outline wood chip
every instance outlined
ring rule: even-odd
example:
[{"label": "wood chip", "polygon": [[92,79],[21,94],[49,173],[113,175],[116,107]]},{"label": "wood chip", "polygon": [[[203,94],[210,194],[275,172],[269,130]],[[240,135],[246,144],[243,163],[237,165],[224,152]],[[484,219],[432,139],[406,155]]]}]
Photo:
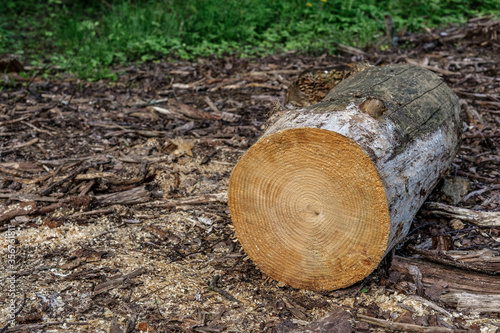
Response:
[{"label": "wood chip", "polygon": [[3,225],[11,219],[17,216],[27,215],[31,214],[35,212],[37,208],[36,202],[32,201],[22,202],[5,206],[0,206],[0,225]]},{"label": "wood chip", "polygon": [[97,201],[102,204],[134,204],[148,202],[150,198],[151,194],[148,190],[146,190],[145,186],[140,186],[132,189],[120,192],[105,194],[96,196]]}]

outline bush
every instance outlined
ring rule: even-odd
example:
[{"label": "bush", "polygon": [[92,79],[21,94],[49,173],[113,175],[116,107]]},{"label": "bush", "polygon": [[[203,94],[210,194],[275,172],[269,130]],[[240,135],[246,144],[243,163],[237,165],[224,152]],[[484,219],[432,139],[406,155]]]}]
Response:
[{"label": "bush", "polygon": [[312,54],[335,51],[335,42],[361,47],[388,42],[380,39],[384,36],[384,15],[391,14],[397,31],[403,28],[413,31],[446,24],[463,22],[472,15],[479,14],[500,13],[496,0],[477,1],[455,0],[386,0],[382,1],[368,0],[288,0],[158,0],[95,0],[87,1],[51,0],[47,1],[27,0],[2,0],[0,6],[0,53],[13,53],[23,55],[25,59],[35,64],[50,62],[82,77],[97,79],[112,76],[108,69],[110,65],[153,60],[168,56],[191,59],[201,56],[235,53],[245,56],[257,56],[275,52],[295,50]]}]

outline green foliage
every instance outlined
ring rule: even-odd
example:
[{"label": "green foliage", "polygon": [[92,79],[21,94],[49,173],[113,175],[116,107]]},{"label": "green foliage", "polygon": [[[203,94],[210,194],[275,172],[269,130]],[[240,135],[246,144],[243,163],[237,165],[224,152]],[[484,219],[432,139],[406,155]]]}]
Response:
[{"label": "green foliage", "polygon": [[467,0],[289,0],[109,0],[72,1],[62,0],[0,0],[0,53],[16,53],[36,64],[53,64],[82,77],[96,79],[115,76],[109,71],[110,66],[130,62],[143,62],[170,56],[186,59],[192,59],[201,56],[235,53],[245,56],[256,56],[282,51],[296,50],[312,54],[335,51],[335,42],[360,47],[375,45],[384,48],[389,44],[384,39],[384,15],[391,14],[397,31],[404,28],[410,31],[417,31],[423,28],[462,22],[476,14],[499,14],[498,0],[471,1]]}]

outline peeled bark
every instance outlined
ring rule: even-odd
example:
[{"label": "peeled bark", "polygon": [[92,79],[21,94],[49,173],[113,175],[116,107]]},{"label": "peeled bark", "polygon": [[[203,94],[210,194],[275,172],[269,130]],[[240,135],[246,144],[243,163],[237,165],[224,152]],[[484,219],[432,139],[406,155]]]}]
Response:
[{"label": "peeled bark", "polygon": [[283,110],[273,117],[270,125],[257,143],[244,154],[233,170],[229,186],[229,203],[236,234],[247,254],[268,275],[293,287],[315,290],[330,290],[349,286],[369,275],[377,266],[385,254],[404,238],[416,213],[440,178],[449,167],[458,149],[460,124],[460,109],[457,97],[439,77],[427,70],[411,65],[392,65],[384,67],[371,67],[352,75],[333,89],[322,102],[305,108]]},{"label": "peeled bark", "polygon": [[473,294],[468,293],[464,292],[450,292],[440,297],[440,300],[451,306],[456,307],[458,311],[468,311],[482,313],[500,313],[500,295],[495,295]]}]

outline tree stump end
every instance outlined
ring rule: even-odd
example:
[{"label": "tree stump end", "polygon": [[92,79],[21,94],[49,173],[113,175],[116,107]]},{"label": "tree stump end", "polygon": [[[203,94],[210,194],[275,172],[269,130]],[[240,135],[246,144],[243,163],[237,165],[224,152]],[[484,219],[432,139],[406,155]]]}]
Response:
[{"label": "tree stump end", "polygon": [[244,154],[232,171],[229,186],[229,205],[236,235],[248,255],[260,269],[274,279],[285,283],[295,288],[323,291],[347,287],[368,276],[378,265],[386,252],[391,223],[387,201],[383,183],[373,163],[363,149],[354,141],[338,133],[318,128],[294,128],[280,131],[263,137]]}]

